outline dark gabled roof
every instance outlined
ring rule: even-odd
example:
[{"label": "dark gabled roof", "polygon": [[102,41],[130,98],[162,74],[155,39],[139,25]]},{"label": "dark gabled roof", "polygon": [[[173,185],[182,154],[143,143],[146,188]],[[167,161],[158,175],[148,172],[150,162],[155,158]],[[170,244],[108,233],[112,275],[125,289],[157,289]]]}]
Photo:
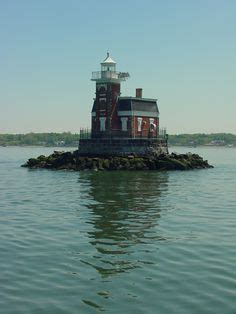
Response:
[{"label": "dark gabled roof", "polygon": [[131,97],[119,97],[118,102],[118,108],[117,106],[118,111],[139,111],[152,112],[159,113],[159,112],[156,99],[139,98]]}]

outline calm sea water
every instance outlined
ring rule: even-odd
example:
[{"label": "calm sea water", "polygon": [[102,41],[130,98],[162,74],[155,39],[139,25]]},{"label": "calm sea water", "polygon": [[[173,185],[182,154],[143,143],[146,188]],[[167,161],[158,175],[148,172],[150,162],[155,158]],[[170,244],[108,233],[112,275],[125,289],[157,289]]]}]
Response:
[{"label": "calm sea water", "polygon": [[183,172],[99,172],[91,171],[79,172],[36,170],[29,170],[19,166],[30,157],[51,153],[53,148],[16,148],[0,147],[0,313],[32,314],[37,313],[98,313],[103,311],[107,313],[225,313],[236,313],[236,148],[198,148],[192,149],[174,148],[175,151],[193,151],[201,154],[214,165],[214,169]]}]

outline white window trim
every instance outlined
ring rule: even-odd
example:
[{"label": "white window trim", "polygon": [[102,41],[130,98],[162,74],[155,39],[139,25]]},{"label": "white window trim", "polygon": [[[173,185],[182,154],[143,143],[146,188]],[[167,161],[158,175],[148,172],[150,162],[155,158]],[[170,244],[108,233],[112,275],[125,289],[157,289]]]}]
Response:
[{"label": "white window trim", "polygon": [[142,117],[138,117],[137,120],[138,118],[138,131],[141,132],[142,130],[142,121],[143,121]]}]

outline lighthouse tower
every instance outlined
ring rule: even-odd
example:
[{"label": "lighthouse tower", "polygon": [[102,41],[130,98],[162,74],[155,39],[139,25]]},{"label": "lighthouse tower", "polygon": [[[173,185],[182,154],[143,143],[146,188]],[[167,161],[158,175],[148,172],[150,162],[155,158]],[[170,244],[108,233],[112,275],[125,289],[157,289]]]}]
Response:
[{"label": "lighthouse tower", "polygon": [[116,106],[118,99],[120,95],[120,88],[121,82],[126,80],[129,76],[129,74],[124,72],[116,72],[116,63],[110,56],[108,52],[105,60],[101,64],[101,71],[93,72],[91,80],[96,82],[96,95],[93,106],[92,111],[92,127],[91,134],[92,138],[103,138],[110,137],[114,132],[117,128],[118,121],[117,117]]}]

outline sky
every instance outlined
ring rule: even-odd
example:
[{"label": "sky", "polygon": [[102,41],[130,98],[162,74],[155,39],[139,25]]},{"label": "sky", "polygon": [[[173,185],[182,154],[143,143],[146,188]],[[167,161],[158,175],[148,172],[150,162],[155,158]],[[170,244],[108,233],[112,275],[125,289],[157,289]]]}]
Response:
[{"label": "sky", "polygon": [[130,77],[121,87],[122,96],[134,96],[136,87],[143,87],[143,97],[158,99],[161,127],[166,127],[169,134],[193,133],[214,133],[219,132],[236,133],[236,39],[236,0],[109,0],[20,0],[0,0],[0,133],[57,132],[69,131],[75,133],[79,132],[80,127],[90,127],[90,115],[95,94],[95,82],[90,81],[92,71],[100,71],[100,63],[105,59],[107,50],[117,63],[117,71],[130,72]]}]

